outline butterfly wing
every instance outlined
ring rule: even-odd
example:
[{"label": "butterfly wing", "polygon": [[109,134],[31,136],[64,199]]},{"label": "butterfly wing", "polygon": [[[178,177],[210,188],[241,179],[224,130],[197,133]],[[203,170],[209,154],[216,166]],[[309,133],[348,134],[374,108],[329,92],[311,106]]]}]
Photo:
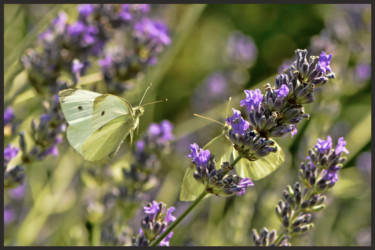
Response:
[{"label": "butterfly wing", "polygon": [[69,88],[71,89],[66,89],[59,92],[59,98],[62,110],[65,118],[69,125],[70,125],[67,130],[67,137],[69,142],[78,152],[82,154],[81,147],[86,138],[91,134],[91,121],[93,112],[93,108],[94,100],[102,94],[80,89],[73,89]]},{"label": "butterfly wing", "polygon": [[221,163],[225,161],[229,162],[231,157],[233,145],[230,139],[226,136],[224,132],[220,135],[215,137],[204,146],[203,149],[208,149],[212,155],[213,154],[215,156],[215,160],[217,164],[217,168],[219,168]]},{"label": "butterfly wing", "polygon": [[108,156],[114,155],[118,150],[120,146],[123,141],[132,130],[137,122],[131,114],[127,114],[118,117],[105,124],[99,128],[86,139],[82,146],[82,154],[85,159],[89,161],[96,161]]},{"label": "butterfly wing", "polygon": [[121,116],[129,114],[131,116],[133,116],[133,109],[131,105],[125,100],[121,98],[114,95],[108,94],[104,94],[97,97],[94,101],[91,130],[93,132],[100,128],[114,119]]},{"label": "butterfly wing", "polygon": [[195,169],[193,165],[190,165],[186,171],[183,180],[181,187],[180,194],[180,200],[183,201],[192,201],[196,199],[204,190],[205,189],[204,185],[196,181],[193,176]]},{"label": "butterfly wing", "polygon": [[[255,161],[250,161],[246,158],[242,158],[235,167],[239,175],[244,178],[249,177],[253,180],[257,180],[263,178],[267,176],[277,169],[285,160],[285,156],[281,147],[275,142],[278,149],[275,153],[272,152],[266,156],[259,159]],[[238,152],[234,149],[233,151],[233,155],[235,158],[238,156]]]}]

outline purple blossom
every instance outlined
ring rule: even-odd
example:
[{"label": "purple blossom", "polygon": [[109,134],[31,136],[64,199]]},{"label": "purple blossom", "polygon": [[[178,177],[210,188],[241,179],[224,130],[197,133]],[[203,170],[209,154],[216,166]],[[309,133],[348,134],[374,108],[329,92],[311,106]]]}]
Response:
[{"label": "purple blossom", "polygon": [[83,16],[84,17],[85,17],[91,14],[94,10],[94,6],[91,4],[80,4],[79,6],[78,4],[77,10],[78,8],[79,15]]},{"label": "purple blossom", "polygon": [[249,122],[243,119],[241,115],[241,112],[233,108],[232,108],[234,115],[226,119],[227,124],[231,126],[235,134],[236,133],[243,135],[245,132],[249,127]]},{"label": "purple blossom", "polygon": [[327,180],[331,181],[332,184],[335,184],[338,180],[338,175],[337,173],[339,169],[340,171],[340,167],[336,165],[335,166],[329,167],[328,170],[324,170],[324,168],[322,172],[325,176],[324,177],[325,180]]},{"label": "purple blossom", "polygon": [[144,206],[144,212],[154,218],[155,216],[159,211],[160,210],[159,203],[155,202],[157,201],[152,201],[152,205],[150,206]]},{"label": "purple blossom", "polygon": [[15,214],[13,210],[9,208],[4,208],[4,224],[6,225],[14,221],[15,217]]},{"label": "purple blossom", "polygon": [[355,79],[359,81],[364,81],[368,80],[371,76],[371,65],[366,63],[364,63],[356,66],[355,71]]},{"label": "purple blossom", "polygon": [[4,112],[4,126],[12,122],[15,117],[12,107],[7,107],[5,111]]},{"label": "purple blossom", "polygon": [[190,145],[191,154],[187,155],[187,157],[191,158],[193,163],[195,163],[198,167],[201,166],[206,166],[210,158],[210,154],[211,155],[209,150],[204,150],[199,148],[199,146],[195,143]]},{"label": "purple blossom", "polygon": [[19,150],[18,148],[14,147],[13,148],[11,144],[7,144],[9,145],[4,149],[4,165],[6,166],[11,160],[12,159],[18,154]]},{"label": "purple blossom", "polygon": [[159,246],[169,246],[170,244],[170,242],[169,242],[172,236],[173,236],[173,232],[170,232],[159,244]]},{"label": "purple blossom", "polygon": [[345,148],[346,142],[343,137],[341,137],[338,139],[338,143],[335,149],[335,154],[337,155],[343,153],[341,152],[346,152],[344,153],[349,154],[349,151]]},{"label": "purple blossom", "polygon": [[289,89],[287,85],[286,84],[282,84],[282,86],[278,89],[275,90],[276,93],[278,97],[284,97],[288,95],[289,91]]},{"label": "purple blossom", "polygon": [[172,213],[173,212],[175,211],[175,207],[170,207],[167,211],[167,212],[165,216],[164,221],[169,224],[171,222],[175,221],[176,219],[177,218],[173,216]]},{"label": "purple blossom", "polygon": [[330,151],[332,147],[332,140],[330,136],[327,136],[327,140],[324,141],[324,140],[318,138],[317,140],[318,142],[315,146],[316,149],[320,152],[324,154],[325,153]]},{"label": "purple blossom", "polygon": [[210,96],[210,97],[218,99],[219,98],[224,97],[222,96],[228,92],[228,83],[226,78],[223,74],[219,73],[213,73],[205,82],[206,87],[207,85],[207,91],[205,94]]},{"label": "purple blossom", "polygon": [[84,67],[85,66],[83,62],[82,64],[79,60],[75,59],[74,59],[72,63],[72,72],[75,74],[81,72],[81,71]]},{"label": "purple blossom", "polygon": [[326,73],[330,73],[332,72],[330,67],[330,63],[332,58],[332,54],[326,55],[326,54],[323,50],[320,56],[319,55],[319,60],[317,66],[318,70],[324,74]]},{"label": "purple blossom", "polygon": [[263,100],[263,96],[259,88],[254,90],[245,90],[246,97],[245,99],[240,101],[240,106],[246,106],[248,111],[255,110],[253,109],[258,109],[260,104]]},{"label": "purple blossom", "polygon": [[243,178],[237,185],[237,190],[236,195],[243,195],[245,193],[245,189],[249,187],[249,186],[253,186],[254,184],[251,180],[250,178]]},{"label": "purple blossom", "polygon": [[49,155],[54,155],[52,156],[58,157],[58,153],[59,154],[57,145],[62,142],[62,137],[63,136],[59,135],[55,138],[54,144],[53,142],[53,145],[43,152],[40,156],[40,158],[43,158]]},{"label": "purple blossom", "polygon": [[160,21],[155,21],[147,18],[143,18],[143,19],[135,24],[134,28],[136,37],[144,41],[151,39],[154,43],[159,44],[166,45],[170,44],[171,40],[168,34],[168,29],[166,25],[162,22]]}]

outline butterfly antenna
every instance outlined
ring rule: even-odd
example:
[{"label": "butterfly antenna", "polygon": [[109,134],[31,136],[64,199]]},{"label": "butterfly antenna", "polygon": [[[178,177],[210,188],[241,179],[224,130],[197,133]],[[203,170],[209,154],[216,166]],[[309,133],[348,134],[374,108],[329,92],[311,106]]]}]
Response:
[{"label": "butterfly antenna", "polygon": [[160,100],[148,103],[144,104],[143,107],[149,105],[157,103],[165,102],[169,100],[167,98],[163,100]]},{"label": "butterfly antenna", "polygon": [[227,106],[226,111],[226,118],[228,118],[229,107],[231,102],[231,99],[233,98],[229,97]]},{"label": "butterfly antenna", "polygon": [[225,124],[211,118],[206,117],[198,114],[193,114],[193,115],[201,118],[206,119],[208,120],[219,124],[225,126]]},{"label": "butterfly antenna", "polygon": [[151,82],[145,91],[142,98],[141,99],[141,100],[139,104],[139,106],[140,106],[147,92],[152,85],[152,84]]}]

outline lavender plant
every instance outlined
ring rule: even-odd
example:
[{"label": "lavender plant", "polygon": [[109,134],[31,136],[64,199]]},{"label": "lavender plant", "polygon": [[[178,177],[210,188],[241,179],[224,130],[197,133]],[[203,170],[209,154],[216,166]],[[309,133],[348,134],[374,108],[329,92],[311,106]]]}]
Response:
[{"label": "lavender plant", "polygon": [[334,186],[338,179],[338,173],[347,159],[341,153],[349,153],[345,147],[346,143],[343,137],[339,137],[336,148],[332,148],[332,140],[329,135],[326,140],[318,139],[318,143],[313,148],[308,150],[308,155],[305,162],[302,162],[298,172],[300,181],[295,183],[292,188],[291,184],[283,191],[282,198],[276,207],[276,214],[282,225],[278,235],[275,229],[270,232],[267,228],[263,228],[259,235],[256,229],[252,229],[252,235],[253,241],[256,246],[290,246],[292,238],[304,234],[314,227],[313,219],[316,212],[320,211],[326,207],[325,203],[326,199],[325,193]]}]

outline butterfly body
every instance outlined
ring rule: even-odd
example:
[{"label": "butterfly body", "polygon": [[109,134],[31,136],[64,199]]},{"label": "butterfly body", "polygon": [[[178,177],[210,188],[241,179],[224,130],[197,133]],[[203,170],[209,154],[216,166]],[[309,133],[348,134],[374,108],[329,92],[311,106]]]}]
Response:
[{"label": "butterfly body", "polygon": [[133,132],[138,126],[140,117],[144,111],[143,107],[137,107],[133,108],[125,99],[109,94],[102,94],[80,89],[66,89],[59,92],[60,101],[63,113],[69,125],[67,132],[67,137],[69,142],[75,149],[79,153],[88,161],[96,161],[115,154],[119,148],[124,139],[130,134],[132,142],[133,136]]}]

